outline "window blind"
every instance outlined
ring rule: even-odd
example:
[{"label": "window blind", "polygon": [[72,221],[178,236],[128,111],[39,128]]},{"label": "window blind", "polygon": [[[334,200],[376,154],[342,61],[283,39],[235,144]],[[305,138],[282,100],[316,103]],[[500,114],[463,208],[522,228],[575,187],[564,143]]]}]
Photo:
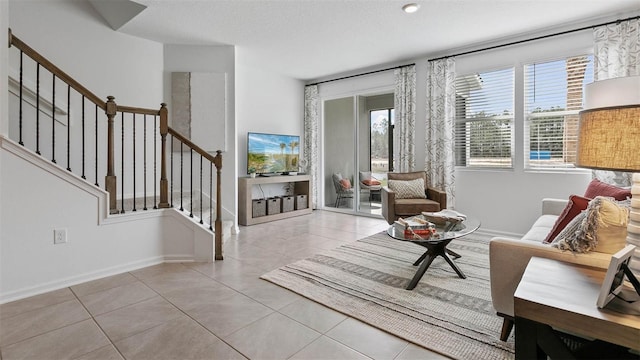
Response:
[{"label": "window blind", "polygon": [[532,169],[570,169],[575,167],[579,111],[583,108],[584,85],[593,81],[593,55],[581,55],[552,61],[525,65],[524,71],[525,89],[525,107],[524,111],[525,125],[524,144],[525,168]]},{"label": "window blind", "polygon": [[513,164],[513,133],[514,111],[514,68],[509,68],[487,72],[456,76],[456,123],[455,136],[456,166],[490,168],[511,168]]}]

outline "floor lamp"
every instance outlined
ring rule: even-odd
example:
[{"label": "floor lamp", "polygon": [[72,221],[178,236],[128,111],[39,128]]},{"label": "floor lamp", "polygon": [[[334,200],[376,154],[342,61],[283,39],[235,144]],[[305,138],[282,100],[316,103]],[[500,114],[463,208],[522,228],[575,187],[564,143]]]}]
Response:
[{"label": "floor lamp", "polygon": [[628,227],[627,243],[635,245],[636,249],[631,261],[630,267],[637,277],[640,273],[640,172],[640,125],[640,76],[631,76],[598,81],[588,84],[585,89],[585,103],[584,110],[580,112],[580,117],[578,135],[578,145],[576,166],[594,169],[630,172],[634,172],[633,177],[630,219]]}]

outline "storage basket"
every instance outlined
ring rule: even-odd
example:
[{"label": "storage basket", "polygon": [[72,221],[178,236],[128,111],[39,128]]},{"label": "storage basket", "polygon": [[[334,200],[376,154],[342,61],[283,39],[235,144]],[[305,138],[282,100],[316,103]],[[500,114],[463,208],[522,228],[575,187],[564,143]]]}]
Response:
[{"label": "storage basket", "polygon": [[266,215],[266,201],[263,199],[254,199],[256,200],[252,200],[252,217],[254,218],[264,216]]},{"label": "storage basket", "polygon": [[307,195],[296,195],[295,198],[295,208],[296,210],[305,209],[308,207],[307,199]]},{"label": "storage basket", "polygon": [[293,196],[282,196],[281,199],[281,210],[284,214],[284,212],[289,212],[294,210],[294,204],[295,200]]},{"label": "storage basket", "polygon": [[278,214],[281,212],[281,199],[278,197],[274,197],[272,198],[268,198],[267,201],[267,215],[271,215]]}]

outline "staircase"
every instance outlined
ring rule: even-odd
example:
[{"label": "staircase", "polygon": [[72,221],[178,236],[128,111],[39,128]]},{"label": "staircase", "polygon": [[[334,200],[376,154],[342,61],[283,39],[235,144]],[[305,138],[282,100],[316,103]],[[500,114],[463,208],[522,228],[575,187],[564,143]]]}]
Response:
[{"label": "staircase", "polygon": [[194,223],[211,232],[214,237],[215,260],[223,260],[222,247],[223,231],[221,195],[221,177],[222,159],[221,152],[208,153],[169,126],[168,111],[164,103],[157,109],[150,109],[118,105],[112,95],[103,100],[56,66],[9,31],[10,57],[16,60],[19,75],[10,78],[10,92],[15,98],[18,116],[11,118],[9,137],[25,149],[91,185],[108,193],[107,217],[111,218],[162,209],[175,208]]}]

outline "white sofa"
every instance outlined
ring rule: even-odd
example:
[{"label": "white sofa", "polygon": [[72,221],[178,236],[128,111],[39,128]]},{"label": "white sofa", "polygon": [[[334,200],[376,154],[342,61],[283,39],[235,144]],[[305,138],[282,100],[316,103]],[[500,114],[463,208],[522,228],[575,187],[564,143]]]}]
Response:
[{"label": "white sofa", "polygon": [[[508,337],[514,324],[514,305],[513,296],[531,256],[554,259],[561,261],[606,269],[611,259],[611,254],[597,252],[593,251],[585,254],[577,254],[570,251],[563,251],[555,248],[548,244],[543,244],[543,241],[551,230],[556,220],[567,204],[567,200],[553,199],[546,199],[542,200],[542,214],[524,236],[520,239],[497,237],[493,238],[490,243],[490,274],[492,303],[498,315],[504,317],[501,335],[501,340],[505,341]],[[548,281],[553,281],[552,274]]]}]

